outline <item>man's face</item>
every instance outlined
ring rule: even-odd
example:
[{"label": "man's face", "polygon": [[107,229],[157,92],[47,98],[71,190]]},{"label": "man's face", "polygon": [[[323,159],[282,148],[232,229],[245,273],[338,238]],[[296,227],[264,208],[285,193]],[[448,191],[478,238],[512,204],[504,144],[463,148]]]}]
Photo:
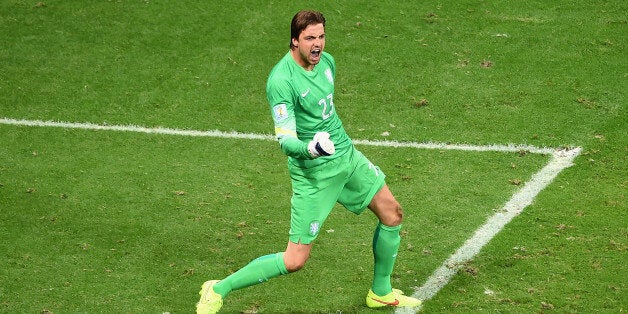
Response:
[{"label": "man's face", "polygon": [[298,40],[292,39],[293,46],[297,47],[291,51],[296,62],[307,70],[311,70],[319,61],[325,45],[325,32],[323,24],[314,24],[306,27],[299,36]]}]

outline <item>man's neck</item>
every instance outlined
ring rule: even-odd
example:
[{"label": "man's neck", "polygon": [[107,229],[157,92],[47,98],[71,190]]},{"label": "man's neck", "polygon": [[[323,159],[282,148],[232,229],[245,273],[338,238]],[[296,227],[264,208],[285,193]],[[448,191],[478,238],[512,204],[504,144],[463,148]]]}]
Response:
[{"label": "man's neck", "polygon": [[297,64],[307,71],[311,71],[313,69],[314,65],[308,63],[303,60],[298,52],[299,51],[295,48],[291,48],[290,52],[293,59]]}]

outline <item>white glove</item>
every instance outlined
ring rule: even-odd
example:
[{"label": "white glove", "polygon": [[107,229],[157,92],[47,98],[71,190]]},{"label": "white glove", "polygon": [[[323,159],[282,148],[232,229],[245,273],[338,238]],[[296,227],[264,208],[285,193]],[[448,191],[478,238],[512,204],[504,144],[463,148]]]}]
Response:
[{"label": "white glove", "polygon": [[308,143],[308,149],[312,157],[316,158],[322,156],[329,156],[335,153],[335,147],[333,142],[329,139],[330,135],[326,132],[317,132],[313,138],[313,140]]}]

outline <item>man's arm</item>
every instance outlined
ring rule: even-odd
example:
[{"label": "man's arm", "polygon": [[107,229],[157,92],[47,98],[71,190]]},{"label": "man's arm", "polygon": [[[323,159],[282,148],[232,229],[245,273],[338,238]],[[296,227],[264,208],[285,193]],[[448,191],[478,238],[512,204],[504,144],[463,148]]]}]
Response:
[{"label": "man's arm", "polygon": [[296,121],[294,109],[294,98],[292,94],[291,88],[288,82],[281,80],[277,81],[273,80],[269,80],[266,91],[268,100],[271,107],[273,120],[275,128],[275,134],[279,142],[283,153],[288,156],[300,159],[312,159],[313,157],[308,150],[307,143],[303,142],[298,138],[296,130]]},{"label": "man's arm", "polygon": [[329,138],[328,132],[317,132],[312,141],[304,142],[298,138],[296,130],[296,119],[289,86],[277,86],[269,83],[268,90],[267,89],[269,103],[271,104],[276,137],[278,138],[282,151],[288,156],[299,159],[313,159],[322,156],[327,156],[331,155],[336,151],[333,143]]}]

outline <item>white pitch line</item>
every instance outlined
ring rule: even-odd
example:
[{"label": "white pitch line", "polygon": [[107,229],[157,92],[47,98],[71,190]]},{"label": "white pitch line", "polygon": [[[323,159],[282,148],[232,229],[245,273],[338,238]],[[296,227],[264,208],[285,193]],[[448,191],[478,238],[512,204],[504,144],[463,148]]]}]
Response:
[{"label": "white pitch line", "polygon": [[259,134],[251,134],[235,132],[226,132],[215,130],[204,131],[175,129],[158,127],[153,128],[131,125],[113,125],[86,123],[64,122],[33,120],[24,120],[5,118],[0,118],[0,124],[16,125],[21,126],[50,127],[56,127],[60,128],[73,129],[117,131],[170,135],[205,137],[246,139],[273,140],[274,136]]},{"label": "white pitch line", "polygon": [[[581,148],[554,152],[549,163],[533,176],[506,204],[483,225],[452,255],[437,269],[433,273],[422,286],[417,288],[412,296],[424,300],[428,300],[435,296],[465,264],[478,254],[482,247],[488,243],[500,230],[527,207],[541,191],[551,183],[561,171],[573,165],[573,160],[581,153]],[[397,309],[396,313],[415,313],[421,310],[422,306],[414,308]]]},{"label": "white pitch line", "polygon": [[[24,126],[47,127],[54,127],[72,129],[120,131],[157,134],[187,136],[226,138],[268,140],[275,140],[275,136],[263,134],[232,132],[227,132],[216,130],[203,131],[191,130],[186,130],[158,127],[153,128],[131,125],[112,125],[87,123],[65,122],[0,118],[0,124]],[[472,151],[517,152],[524,151],[537,154],[551,155],[558,150],[554,148],[540,147],[529,145],[477,145],[457,144],[435,143],[431,142],[427,143],[387,141],[355,140],[353,142],[358,145],[391,147],[400,148],[434,149]]]},{"label": "white pitch line", "polygon": [[537,154],[550,155],[554,153],[558,149],[544,147],[542,148],[530,145],[517,145],[513,144],[505,145],[483,145],[451,144],[430,142],[426,143],[406,142],[386,141],[354,140],[354,144],[359,144],[373,146],[381,146],[399,148],[435,149],[450,150],[472,151],[481,152],[521,152],[523,151]]}]

